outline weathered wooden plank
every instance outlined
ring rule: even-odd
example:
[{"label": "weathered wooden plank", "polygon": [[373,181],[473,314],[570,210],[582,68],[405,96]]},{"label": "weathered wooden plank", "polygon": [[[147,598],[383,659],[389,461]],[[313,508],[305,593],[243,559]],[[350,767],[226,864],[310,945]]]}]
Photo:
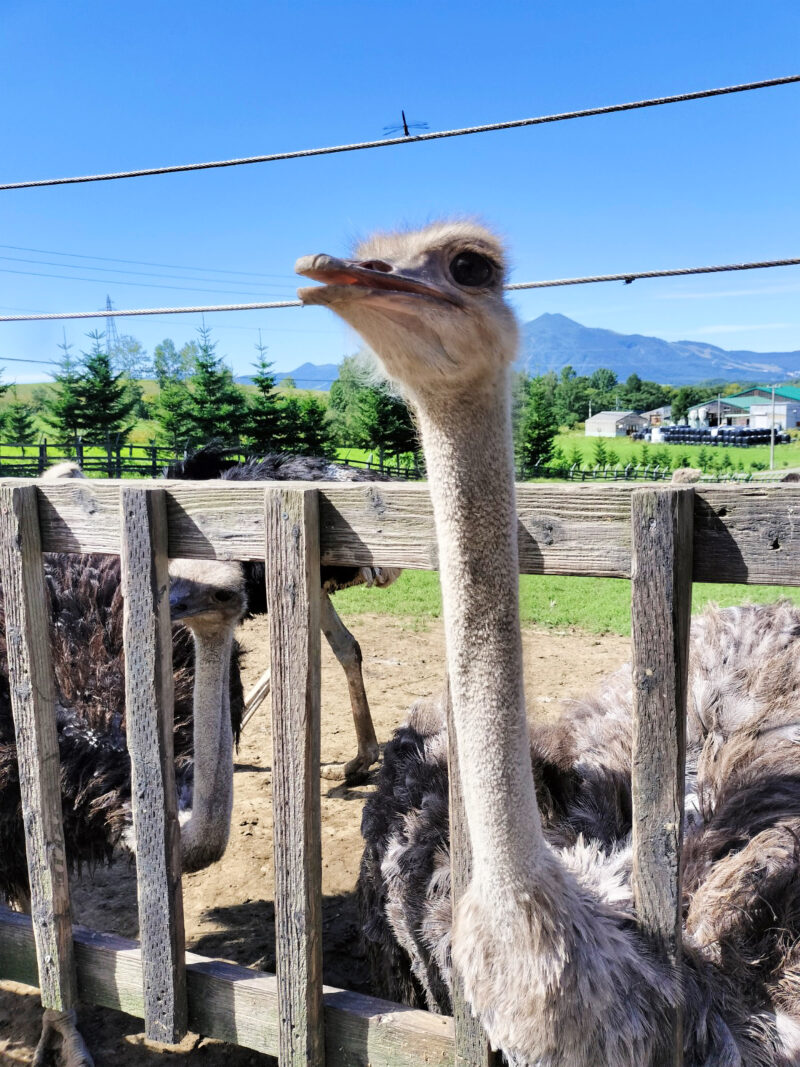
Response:
[{"label": "weathered wooden plank", "polygon": [[[686,708],[691,602],[693,489],[641,489],[632,495],[633,568],[632,573],[633,746],[632,765],[633,829],[633,889],[638,924],[680,970],[681,963],[681,858],[684,796]],[[683,1060],[683,1012],[679,1006],[671,1020],[671,1047],[659,1056],[652,1067],[681,1067]]]},{"label": "weathered wooden plank", "polygon": [[127,735],[131,764],[131,798],[136,850],[136,864],[140,935],[144,953],[143,975],[146,1037],[169,1044],[179,1041],[186,1031],[186,981],[184,964],[185,942],[181,877],[180,833],[178,824],[173,745],[174,702],[168,566],[166,500],[162,489],[123,488],[120,492],[121,558]]},{"label": "weathered wooden plank", "polygon": [[62,815],[59,754],[55,710],[55,693],[50,651],[49,610],[40,545],[36,489],[32,486],[0,489],[0,575],[4,596],[10,694],[15,727],[33,923],[43,1006],[60,1011],[74,1010],[77,1004],[68,881]]},{"label": "weathered wooden plank", "polygon": [[[745,486],[704,485],[695,489],[694,581],[800,585],[800,486],[751,484]],[[631,563],[630,507],[632,484],[612,483],[604,485],[519,485],[517,491],[521,572],[629,578]],[[334,565],[376,565],[435,570],[438,560],[430,499],[425,484],[375,483],[316,483],[320,496],[322,563]],[[264,540],[263,483],[161,482],[167,493],[170,528],[169,556],[261,560]],[[43,546],[46,551],[84,551],[119,552],[118,483],[102,480],[39,484]],[[308,483],[282,483],[285,488],[299,488]],[[20,479],[5,479],[0,484],[24,484]]]},{"label": "weathered wooden plank", "polygon": [[[471,847],[464,806],[449,682],[445,689],[445,695],[448,735],[449,816],[451,883],[451,902],[454,915],[459,898],[469,886],[472,865]],[[454,1026],[455,1067],[497,1067],[501,1060],[492,1051],[480,1021],[474,1015],[464,995],[462,980],[454,969],[452,985],[452,1002]]]},{"label": "weathered wooden plank", "polygon": [[267,601],[270,621],[272,695],[274,840],[277,979],[280,1002],[279,1067],[323,1067],[325,1047],[322,1008],[321,845],[320,769],[320,584],[318,495],[315,489],[280,488],[266,490],[265,517]]},{"label": "weathered wooden plank", "polygon": [[[325,986],[323,991],[327,1067],[420,1067],[452,1067],[454,1051],[452,1019]],[[278,997],[276,976],[186,953],[190,1030],[274,1056],[278,1051]],[[121,1010],[142,1019],[144,1012],[141,950],[138,943],[111,935],[99,934],[76,925],[74,932],[79,990],[84,1002]],[[30,917],[0,907],[0,977],[35,986],[37,982],[36,958]]]}]

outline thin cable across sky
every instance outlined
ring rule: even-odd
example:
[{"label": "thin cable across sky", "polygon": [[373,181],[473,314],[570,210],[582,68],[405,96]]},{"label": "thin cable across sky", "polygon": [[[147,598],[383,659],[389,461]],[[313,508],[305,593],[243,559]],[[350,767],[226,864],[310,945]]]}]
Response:
[{"label": "thin cable across sky", "polygon": [[[637,280],[751,270],[800,265],[800,258],[791,258],[730,264],[621,273],[515,283],[510,283],[503,287],[510,291],[621,281],[628,285]],[[0,322],[51,321],[56,320],[144,316],[163,314],[189,314],[233,311],[268,310],[304,306],[300,300],[286,300],[265,302],[183,307],[169,307],[119,310],[111,309],[83,312],[48,313],[0,316]]]},{"label": "thin cable across sky", "polygon": [[0,184],[0,191],[123,179],[264,163],[363,150],[456,137],[616,113],[737,93],[800,82],[800,74],[766,80],[637,101],[528,118],[400,137],[276,153],[218,161],[145,168],[117,172],[13,182]]}]

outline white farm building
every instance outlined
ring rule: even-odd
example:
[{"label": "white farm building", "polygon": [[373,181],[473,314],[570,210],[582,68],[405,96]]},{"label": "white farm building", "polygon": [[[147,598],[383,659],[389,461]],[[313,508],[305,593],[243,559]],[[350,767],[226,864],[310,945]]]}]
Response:
[{"label": "white farm building", "polygon": [[633,411],[602,411],[585,420],[585,435],[599,437],[624,437],[649,425],[649,420]]}]

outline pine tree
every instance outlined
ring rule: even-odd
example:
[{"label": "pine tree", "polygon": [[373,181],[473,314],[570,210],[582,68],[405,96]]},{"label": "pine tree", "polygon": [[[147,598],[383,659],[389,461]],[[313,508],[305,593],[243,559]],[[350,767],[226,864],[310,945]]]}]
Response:
[{"label": "pine tree", "polygon": [[335,448],[332,439],[325,405],[312,395],[308,395],[300,403],[300,446],[299,450],[302,454],[332,458],[335,454]]},{"label": "pine tree", "polygon": [[215,355],[216,343],[211,341],[209,329],[203,326],[198,331],[200,337],[194,362],[194,372],[191,382],[191,396],[190,411],[193,444],[205,444],[214,438],[226,444],[237,443],[246,424],[247,406],[244,393],[234,382],[232,372],[224,364],[221,357]]},{"label": "pine tree", "polygon": [[416,453],[419,449],[418,437],[408,408],[404,400],[391,392],[387,386],[375,387],[363,387],[356,393],[352,424],[356,437],[355,443],[363,447],[377,449],[381,455],[397,456],[409,452]]},{"label": "pine tree", "polygon": [[278,449],[281,427],[281,416],[278,398],[274,388],[276,379],[270,369],[273,364],[266,359],[266,346],[262,345],[259,333],[259,342],[256,347],[260,356],[254,365],[256,372],[253,376],[253,383],[256,388],[256,394],[248,401],[247,436],[251,444],[262,453]]},{"label": "pine tree", "polygon": [[527,383],[526,394],[522,407],[517,448],[517,458],[524,468],[547,464],[552,456],[559,425],[547,387],[542,377],[530,379]]},{"label": "pine tree", "polygon": [[36,432],[34,420],[35,412],[31,405],[19,400],[15,385],[12,390],[13,399],[3,413],[4,419],[3,429],[7,434],[12,442],[23,445],[30,444],[35,440]]},{"label": "pine tree", "polygon": [[303,413],[300,399],[295,395],[290,395],[284,399],[280,406],[279,411],[280,416],[277,441],[278,451],[296,453],[300,452],[303,446]]},{"label": "pine tree", "polygon": [[59,443],[70,443],[79,435],[82,425],[82,407],[80,394],[81,374],[71,354],[72,345],[68,344],[64,334],[64,340],[58,347],[62,354],[58,364],[59,370],[53,375],[54,384],[43,401],[41,417],[48,427],[53,430]]},{"label": "pine tree", "polygon": [[150,405],[149,414],[159,425],[159,437],[177,453],[189,443],[193,435],[194,427],[191,412],[192,397],[184,381],[167,379],[162,384],[158,396]]},{"label": "pine tree", "polygon": [[96,330],[88,335],[92,343],[91,351],[84,353],[83,370],[75,389],[80,405],[79,425],[82,429],[85,441],[90,444],[105,444],[111,434],[119,440],[127,436],[131,426],[127,424],[139,399],[131,394],[123,372],[113,373],[111,357],[104,344],[104,335]]}]

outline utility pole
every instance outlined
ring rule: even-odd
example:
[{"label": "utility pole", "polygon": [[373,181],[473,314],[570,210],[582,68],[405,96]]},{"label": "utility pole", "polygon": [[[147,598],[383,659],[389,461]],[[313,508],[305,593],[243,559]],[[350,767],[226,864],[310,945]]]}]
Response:
[{"label": "utility pole", "polygon": [[773,384],[772,390],[771,405],[771,425],[770,448],[770,470],[774,470],[774,458],[775,436],[775,388]]}]

